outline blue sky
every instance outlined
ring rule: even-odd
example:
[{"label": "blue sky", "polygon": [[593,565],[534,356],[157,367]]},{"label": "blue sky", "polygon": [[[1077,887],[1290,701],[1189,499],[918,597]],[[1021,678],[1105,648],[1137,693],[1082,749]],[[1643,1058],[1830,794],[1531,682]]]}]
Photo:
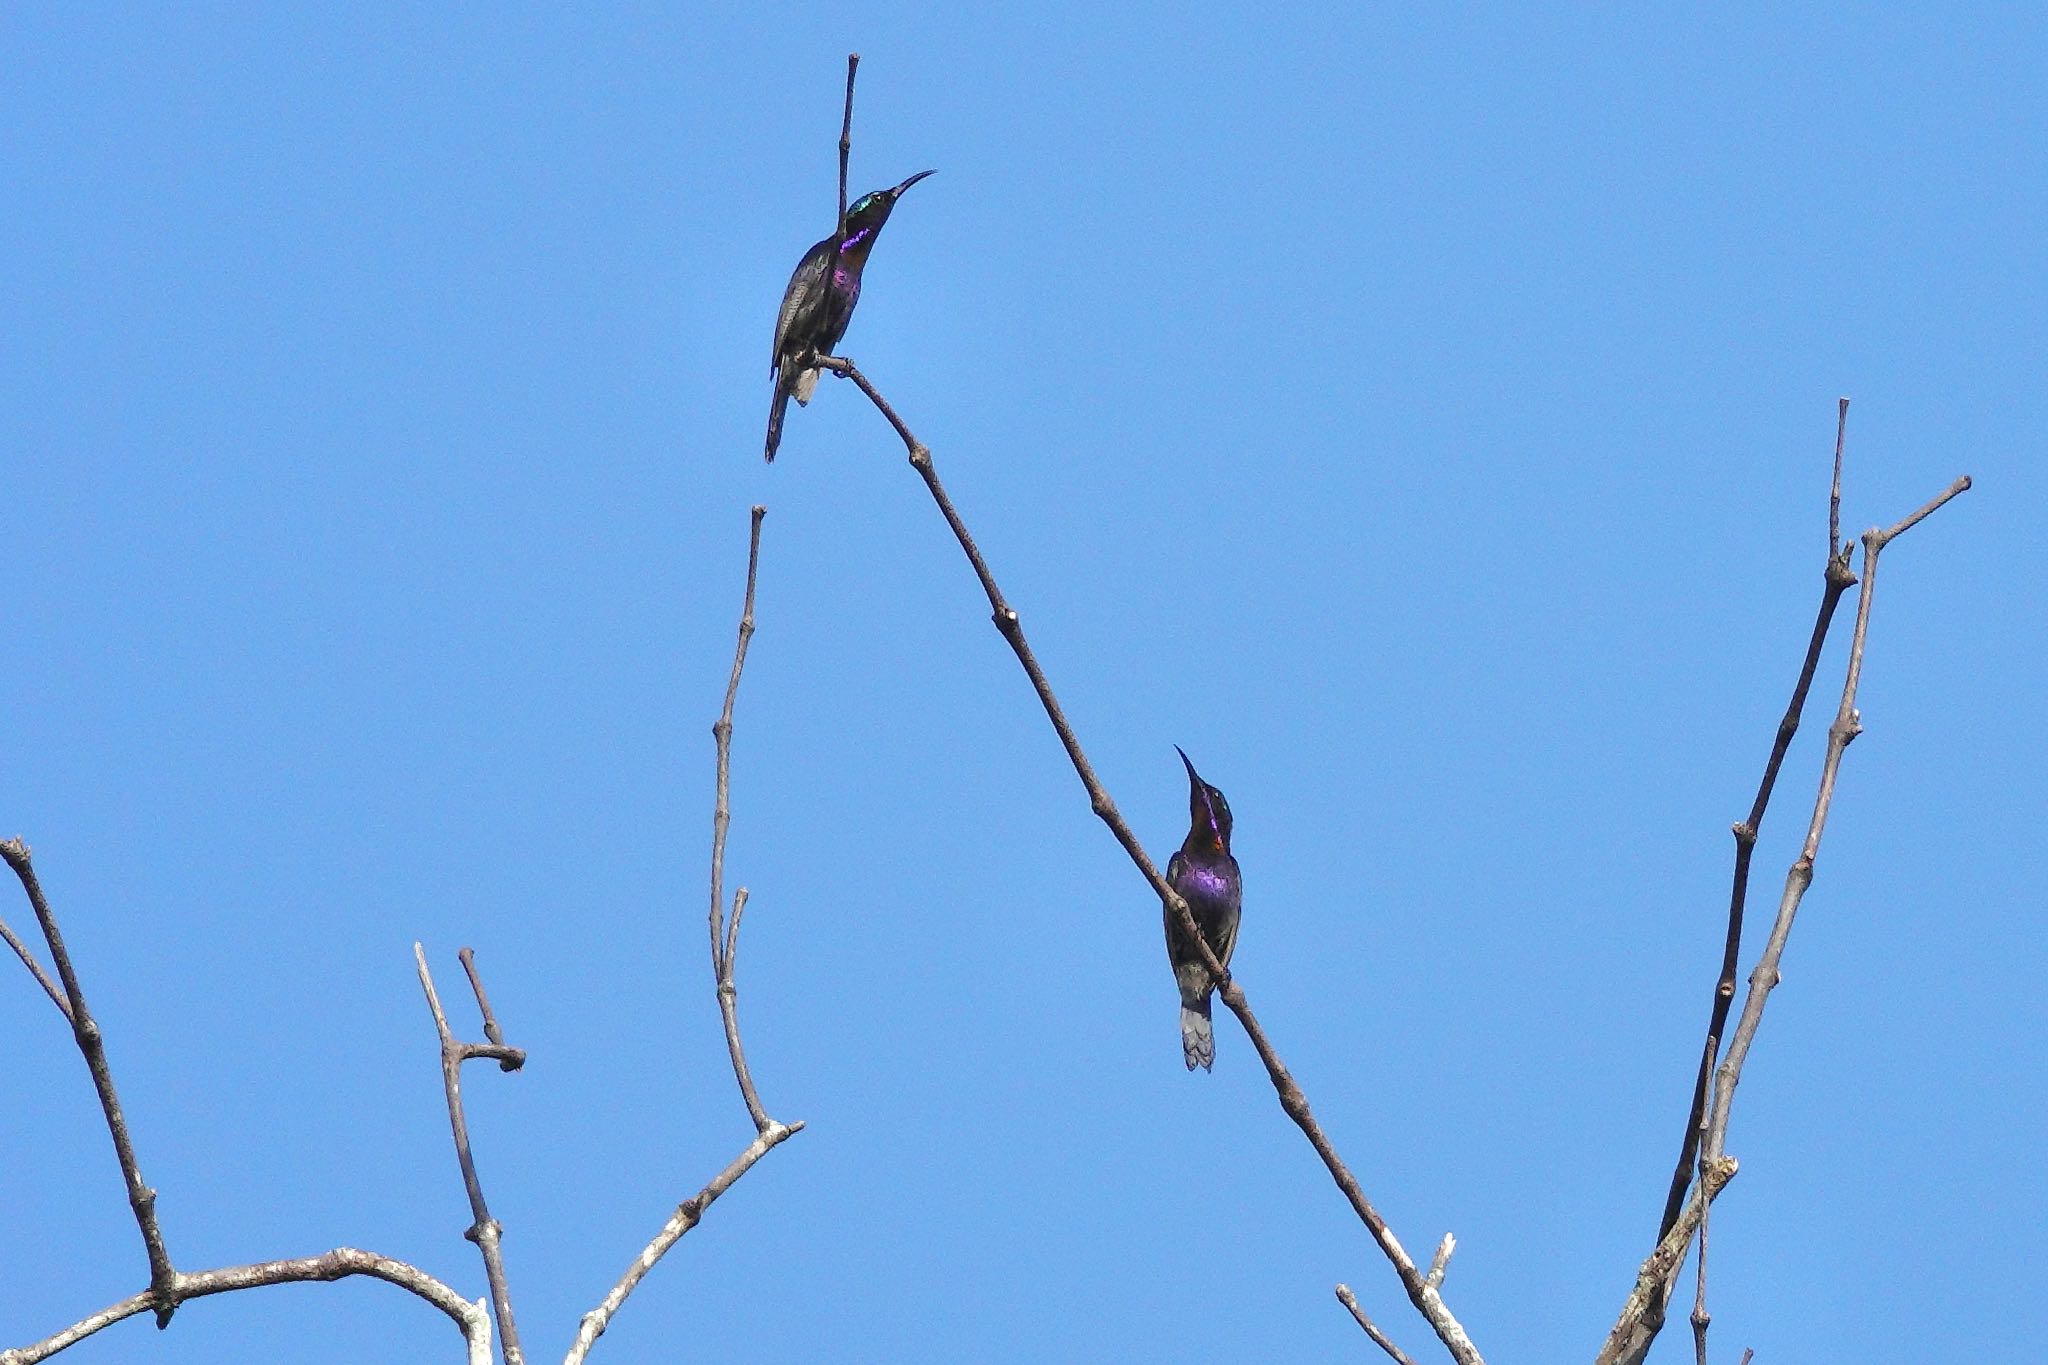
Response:
[{"label": "blue sky", "polygon": [[[1247,886],[1240,978],[1334,1139],[1411,1250],[1458,1233],[1448,1297],[1491,1360],[1590,1359],[1653,1235],[1717,963],[1730,855],[1817,600],[1835,398],[1852,395],[1845,523],[1891,522],[1967,470],[1978,486],[1886,554],[1856,746],[1729,1136],[1743,1167],[1714,1220],[1714,1359],[2010,1361],[2043,1336],[2044,973],[2041,527],[2048,25],[2031,7],[1376,12],[632,7],[12,7],[0,21],[0,475],[0,832],[29,838],[100,1016],[173,1254],[188,1268],[364,1245],[482,1293],[409,946],[424,939],[450,995],[470,943],[527,1072],[470,1078],[471,1123],[533,1358],[552,1359],[635,1250],[749,1135],[720,1040],[703,936],[714,719],[731,653],[750,503],[767,503],[756,645],[739,705],[728,881],[753,889],[739,980],[749,1048],[769,1110],[811,1126],[746,1178],[640,1289],[594,1359],[761,1353],[851,1361],[1375,1358],[1330,1293],[1339,1279],[1420,1359],[1429,1337],[1224,1019],[1213,1076],[1183,1072],[1156,904],[1098,824],[894,437],[849,387],[828,380],[763,468],[771,324],[789,268],[830,223],[844,54],[863,53],[852,192],[936,166],[887,226],[846,346],[930,444],[1113,795],[1159,859],[1185,830],[1178,742],[1232,802]],[[0,1345],[21,1345],[141,1286],[144,1269],[83,1066],[19,969],[0,979]],[[131,1320],[63,1357],[82,1363],[457,1359],[446,1321],[385,1286],[349,1282],[195,1303],[164,1334]],[[1754,900],[1768,907],[1803,830],[1847,636],[1839,631],[1759,848]],[[1681,1323],[1653,1359],[1692,1359]]]}]

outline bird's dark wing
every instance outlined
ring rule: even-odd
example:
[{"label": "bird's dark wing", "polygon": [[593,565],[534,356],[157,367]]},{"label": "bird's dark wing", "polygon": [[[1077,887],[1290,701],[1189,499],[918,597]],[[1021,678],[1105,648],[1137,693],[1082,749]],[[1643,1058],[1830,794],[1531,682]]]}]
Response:
[{"label": "bird's dark wing", "polygon": [[771,357],[771,375],[779,371],[785,355],[802,348],[792,343],[792,337],[807,306],[814,310],[832,251],[833,239],[827,238],[813,245],[804,255],[792,275],[779,311]]}]

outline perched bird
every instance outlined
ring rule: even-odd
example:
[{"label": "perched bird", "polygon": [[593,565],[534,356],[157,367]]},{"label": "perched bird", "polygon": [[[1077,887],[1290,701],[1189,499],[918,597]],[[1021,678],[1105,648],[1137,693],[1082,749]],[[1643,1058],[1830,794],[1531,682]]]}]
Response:
[{"label": "perched bird", "polygon": [[[1190,780],[1191,828],[1180,849],[1169,859],[1167,882],[1188,904],[1197,927],[1219,961],[1227,967],[1238,935],[1242,894],[1240,870],[1229,848],[1233,820],[1225,795],[1202,780],[1184,753],[1177,748]],[[1181,1030],[1186,1067],[1210,1069],[1215,1055],[1210,1005],[1214,984],[1197,945],[1188,938],[1171,908],[1164,913],[1167,950],[1181,994]]]},{"label": "perched bird", "polygon": [[801,259],[790,280],[778,316],[771,362],[774,391],[764,453],[770,463],[775,458],[788,398],[807,406],[822,369],[808,361],[814,354],[830,353],[843,337],[860,294],[863,269],[879,233],[899,198],[908,188],[934,172],[927,169],[890,188],[863,195],[847,208],[843,238],[835,234],[813,245]]}]

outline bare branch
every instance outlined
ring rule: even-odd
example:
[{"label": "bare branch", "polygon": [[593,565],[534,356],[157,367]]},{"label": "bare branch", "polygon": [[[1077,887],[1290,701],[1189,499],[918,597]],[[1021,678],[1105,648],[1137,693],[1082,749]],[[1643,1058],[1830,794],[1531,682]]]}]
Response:
[{"label": "bare branch", "polygon": [[1335,1286],[1336,1297],[1349,1311],[1366,1335],[1390,1357],[1401,1365],[1415,1365],[1414,1361],[1407,1355],[1370,1320],[1348,1285],[1340,1283]]},{"label": "bare branch", "polygon": [[596,1308],[584,1315],[574,1344],[565,1358],[564,1365],[581,1365],[595,1341],[603,1334],[614,1314],[644,1277],[683,1235],[700,1222],[705,1210],[763,1156],[805,1126],[801,1121],[787,1125],[772,1121],[749,1146],[696,1195],[682,1203],[647,1247],[642,1251]]},{"label": "bare branch", "polygon": [[[478,1005],[486,1036],[490,1044],[501,1048],[505,1048],[503,1033],[495,1017],[475,964],[474,950],[465,946],[458,951],[458,958],[465,971]],[[500,1058],[501,1070],[509,1071],[516,1070],[523,1064],[524,1053],[517,1049],[507,1049],[509,1056]]]},{"label": "bare branch", "polygon": [[761,1102],[746,1060],[737,1015],[737,989],[733,973],[740,920],[748,900],[748,891],[744,887],[737,890],[726,933],[724,952],[717,969],[717,992],[723,1027],[733,1068],[745,1103],[758,1132],[763,1132],[773,1124]]},{"label": "bare branch", "polygon": [[68,1002],[53,980],[48,975],[27,944],[20,939],[4,919],[0,917],[0,937],[16,954],[40,985],[48,997],[64,1016],[68,1024],[72,1019],[71,1010]]},{"label": "bare branch", "polygon": [[[159,1328],[168,1324],[178,1304],[178,1276],[167,1251],[155,1209],[156,1193],[142,1177],[106,1055],[100,1028],[90,1012],[60,930],[33,869],[30,849],[20,838],[0,842],[0,854],[22,884],[39,923],[63,987],[72,1033],[88,1065],[123,1175],[130,1206],[143,1241],[150,1270],[150,1293]],[[34,970],[32,958],[24,956]]]},{"label": "bare branch", "polygon": [[848,188],[848,171],[850,152],[850,134],[855,80],[859,59],[859,53],[850,53],[848,57],[841,135],[838,148],[838,182],[836,226],[832,238],[832,256],[824,276],[827,281],[835,280],[840,272],[842,252],[847,234]]},{"label": "bare branch", "polygon": [[1686,1250],[1704,1212],[1739,1169],[1733,1158],[1723,1156],[1708,1161],[1678,1221],[1668,1230],[1640,1269],[1637,1280],[1611,1333],[1596,1359],[1596,1365],[1640,1365],[1663,1324],[1670,1289],[1685,1258]]},{"label": "bare branch", "polygon": [[1834,456],[1829,508],[1829,526],[1827,556],[1830,561],[1846,557],[1846,548],[1840,538],[1841,480],[1844,454],[1846,421],[1850,400],[1846,396],[1838,399],[1838,430]]},{"label": "bare branch", "polygon": [[[1891,528],[1863,533],[1862,585],[1841,697],[1829,734],[1814,806],[1801,850],[1788,872],[1768,941],[1749,977],[1749,990],[1725,1055],[1715,1072],[1712,1095],[1698,1140],[1702,1177],[1681,1218],[1664,1233],[1598,1359],[1598,1365],[1638,1365],[1663,1324],[1666,1305],[1683,1262],[1687,1238],[1673,1241],[1682,1230],[1701,1225],[1716,1190],[1707,1190],[1709,1171],[1734,1168],[1724,1149],[1735,1090],[1770,994],[1780,980],[1779,966],[1798,908],[1810,883],[1845,751],[1862,729],[1855,702],[1861,679],[1879,555],[1886,545],[1972,485],[1966,475]],[[1703,1285],[1695,1306],[1696,1343],[1703,1338],[1706,1317]]]},{"label": "bare branch", "polygon": [[1447,1232],[1442,1239],[1433,1257],[1431,1266],[1425,1277],[1425,1284],[1433,1288],[1440,1288],[1444,1282],[1450,1258],[1455,1249],[1456,1240],[1453,1234]]},{"label": "bare branch", "polygon": [[1829,551],[1823,569],[1823,592],[1803,662],[1788,705],[1778,725],[1771,750],[1747,818],[1732,827],[1736,848],[1723,957],[1710,1008],[1710,1014],[1679,1155],[1670,1183],[1658,1233],[1660,1239],[1677,1220],[1690,1184],[1700,1141],[1712,1074],[1735,992],[1741,940],[1753,852],[1782,764],[1797,730],[1832,621],[1844,593],[1857,581],[1850,569],[1847,549],[1837,549],[1841,473],[1848,399],[1838,401],[1838,427],[1830,505]]},{"label": "bare branch", "polygon": [[[467,1345],[467,1365],[490,1365],[491,1319],[482,1300],[472,1304],[440,1280],[404,1262],[344,1246],[317,1256],[236,1266],[179,1275],[177,1296],[180,1301],[279,1284],[335,1280],[358,1275],[379,1279],[407,1290],[446,1314],[462,1333]],[[25,1347],[0,1351],[0,1365],[35,1365],[108,1326],[151,1308],[157,1299],[153,1288],[118,1302],[49,1337]]]},{"label": "bare branch", "polygon": [[1701,1150],[1706,1160],[1723,1154],[1734,1092],[1770,994],[1780,979],[1779,964],[1803,895],[1812,881],[1813,869],[1830,809],[1843,753],[1862,729],[1855,702],[1861,679],[1879,555],[1886,545],[1971,486],[1965,475],[1919,509],[1888,530],[1871,529],[1863,534],[1863,579],[1845,679],[1837,715],[1832,724],[1815,804],[1801,852],[1788,872],[1778,911],[1767,945],[1749,979],[1750,987],[1725,1059],[1717,1071],[1713,1104]]},{"label": "bare branch", "polygon": [[[517,1332],[502,1253],[502,1225],[489,1213],[471,1150],[460,1088],[460,1065],[468,1059],[485,1058],[498,1061],[503,1071],[517,1070],[525,1060],[524,1052],[495,1040],[487,1044],[464,1044],[453,1037],[421,945],[415,942],[415,955],[419,977],[433,1017],[439,1041],[442,1075],[454,1144],[474,1221],[464,1236],[479,1247],[486,1271],[506,1365],[523,1365],[524,1357]],[[490,1018],[469,950],[464,949],[464,964],[486,1017]]]},{"label": "bare branch", "polygon": [[1695,1349],[1695,1365],[1707,1365],[1707,1333],[1712,1318],[1706,1307],[1707,1273],[1709,1251],[1710,1205],[1702,1211],[1698,1232],[1697,1273],[1695,1302],[1690,1317]]},{"label": "bare branch", "polygon": [[994,622],[1022,666],[1089,797],[1090,804],[1191,941],[1195,943],[1225,1005],[1237,1016],[1266,1068],[1284,1111],[1299,1126],[1354,1210],[1392,1264],[1410,1298],[1460,1365],[1481,1365],[1481,1357],[1442,1299],[1438,1289],[1428,1284],[1314,1119],[1306,1097],[1265,1035],[1244,994],[1202,936],[1184,899],[1167,884],[1097,777],[1025,637],[1017,612],[1007,603],[984,558],[936,474],[930,452],[861,371],[848,359],[819,355],[817,364],[856,384],[904,441],[908,456],[971,565],[992,608]]},{"label": "bare branch", "polygon": [[693,1197],[683,1202],[594,1309],[584,1315],[564,1365],[580,1365],[625,1300],[674,1244],[700,1221],[706,1209],[768,1152],[804,1128],[802,1121],[784,1124],[766,1115],[745,1059],[737,1017],[735,973],[739,927],[749,897],[746,888],[737,890],[729,918],[723,915],[722,884],[724,847],[729,827],[730,742],[735,701],[753,629],[763,506],[752,507],[746,587],[734,658],[720,718],[712,727],[717,749],[713,845],[711,859],[710,948],[725,1034],[735,1075],[757,1133],[755,1140]]},{"label": "bare branch", "polygon": [[[838,146],[838,187],[837,242],[845,238],[848,198],[848,170],[850,154],[850,136],[855,80],[860,57],[857,52],[848,55],[841,137]],[[835,242],[835,266],[838,247]]]},{"label": "bare branch", "polygon": [[[741,890],[735,900],[730,927],[722,929],[723,899],[722,882],[725,845],[730,823],[729,797],[730,753],[734,709],[749,643],[755,631],[754,607],[758,574],[761,528],[766,508],[758,504],[752,508],[746,585],[734,657],[720,717],[712,728],[716,747],[716,789],[710,875],[710,903],[709,924],[714,981],[735,1076],[756,1131],[765,1132],[771,1122],[760,1099],[744,1057],[736,1015],[736,987],[732,979],[740,915],[744,907],[746,892]],[[852,71],[851,60],[849,66],[849,114]]]}]

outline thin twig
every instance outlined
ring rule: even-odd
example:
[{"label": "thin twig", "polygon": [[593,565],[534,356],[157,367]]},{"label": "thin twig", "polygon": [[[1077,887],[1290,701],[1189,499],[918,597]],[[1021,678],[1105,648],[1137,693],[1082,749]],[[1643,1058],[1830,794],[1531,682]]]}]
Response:
[{"label": "thin twig", "polygon": [[[355,1248],[341,1247],[317,1256],[222,1268],[178,1275],[178,1292],[180,1301],[279,1284],[330,1281],[360,1275],[389,1282],[423,1299],[453,1320],[468,1344],[467,1365],[490,1365],[491,1319],[484,1301],[470,1302],[442,1281],[409,1264]],[[57,1333],[25,1347],[0,1351],[0,1365],[35,1365],[118,1321],[150,1309],[156,1300],[155,1290],[146,1290],[91,1315]]]},{"label": "thin twig", "polygon": [[754,614],[763,506],[752,507],[746,587],[733,664],[719,721],[712,726],[716,745],[716,790],[711,875],[710,948],[725,1034],[738,1085],[757,1131],[755,1140],[693,1197],[684,1201],[596,1306],[584,1315],[564,1365],[580,1365],[625,1300],[672,1246],[699,1222],[707,1208],[769,1151],[805,1127],[801,1121],[784,1124],[769,1117],[761,1103],[744,1054],[738,1022],[734,979],[740,923],[749,897],[745,887],[736,891],[730,916],[722,916],[722,882],[724,847],[730,822],[729,801],[730,746],[734,708],[749,642],[755,630]]},{"label": "thin twig", "polygon": [[1447,1232],[1441,1240],[1433,1257],[1430,1268],[1425,1276],[1425,1283],[1432,1288],[1441,1288],[1445,1278],[1450,1258],[1455,1249],[1456,1240],[1453,1234]]},{"label": "thin twig", "polygon": [[595,1341],[603,1334],[619,1307],[670,1247],[700,1221],[707,1208],[763,1156],[805,1126],[800,1121],[786,1125],[772,1121],[749,1146],[696,1195],[683,1202],[598,1305],[582,1318],[576,1339],[563,1365],[581,1365]]},{"label": "thin twig", "polygon": [[27,944],[20,939],[4,919],[0,917],[0,937],[12,949],[38,982],[48,997],[70,1023],[72,1018],[69,1004],[56,984],[48,975]]},{"label": "thin twig", "polygon": [[1336,1297],[1349,1311],[1366,1335],[1390,1357],[1401,1365],[1415,1365],[1414,1361],[1404,1352],[1371,1321],[1347,1284],[1339,1283],[1335,1288]]},{"label": "thin twig", "polygon": [[1829,530],[1827,556],[1830,561],[1847,558],[1848,548],[1840,539],[1840,503],[1845,441],[1846,417],[1850,402],[1847,396],[1838,399],[1838,430],[1834,456],[1829,508]]},{"label": "thin twig", "polygon": [[910,459],[973,569],[992,608],[994,622],[1022,666],[1089,797],[1090,804],[1191,941],[1196,944],[1225,1005],[1237,1016],[1266,1068],[1284,1111],[1300,1127],[1349,1203],[1393,1265],[1410,1298],[1460,1365],[1480,1365],[1481,1357],[1442,1299],[1438,1289],[1428,1284],[1316,1122],[1305,1095],[1271,1045],[1241,989],[1201,935],[1186,901],[1167,884],[1097,777],[1025,637],[1018,614],[1005,600],[982,554],[937,477],[930,452],[861,371],[848,359],[819,355],[816,363],[855,383],[896,431]]},{"label": "thin twig", "polygon": [[155,1209],[156,1193],[142,1177],[106,1055],[101,1030],[89,1009],[58,925],[34,871],[30,849],[21,839],[0,841],[0,855],[19,879],[35,912],[63,988],[73,1035],[88,1065],[123,1175],[130,1206],[142,1238],[150,1271],[151,1304],[160,1328],[168,1324],[179,1302],[178,1275],[170,1259]]},{"label": "thin twig", "polygon": [[855,80],[859,59],[859,53],[850,53],[848,57],[841,135],[838,147],[838,185],[836,226],[833,234],[831,260],[823,278],[828,282],[838,280],[841,264],[841,258],[847,232],[848,192],[848,172],[850,153],[850,134]]},{"label": "thin twig", "polygon": [[1711,1204],[1702,1210],[1698,1231],[1696,1266],[1696,1296],[1690,1318],[1695,1350],[1695,1365],[1707,1365],[1707,1335],[1711,1320],[1706,1304]]},{"label": "thin twig", "polygon": [[[481,1014],[485,1035],[489,1043],[501,1047],[505,1046],[503,1033],[496,1019],[474,962],[474,950],[465,946],[458,951],[458,958],[466,973]],[[509,1056],[500,1059],[501,1070],[510,1071],[517,1070],[524,1060],[524,1054],[516,1049],[509,1049],[518,1059]]]},{"label": "thin twig", "polygon": [[714,982],[733,1068],[744,1101],[758,1133],[771,1124],[745,1061],[736,1015],[736,989],[733,978],[739,917],[746,901],[744,888],[737,895],[729,929],[722,934],[721,919],[724,907],[722,885],[724,852],[730,821],[729,797],[730,753],[734,708],[748,647],[755,630],[754,614],[762,522],[766,508],[756,504],[752,509],[746,586],[734,657],[720,717],[712,727],[716,748],[716,787],[713,842],[710,866],[710,901],[709,924]]},{"label": "thin twig", "polygon": [[[1678,1160],[1674,1169],[1658,1231],[1660,1239],[1676,1221],[1689,1188],[1699,1146],[1712,1074],[1735,992],[1743,925],[1753,854],[1776,781],[1799,724],[1833,618],[1845,591],[1856,583],[1846,550],[1835,550],[1835,533],[1831,528],[1829,553],[1824,568],[1823,593],[1797,681],[1775,734],[1773,744],[1748,816],[1732,827],[1736,847],[1723,956],[1711,1003],[1710,1015]],[[1838,518],[1841,464],[1848,399],[1839,405],[1834,484],[1830,502],[1830,525]]]},{"label": "thin twig", "polygon": [[[848,172],[850,153],[850,134],[856,73],[860,58],[857,52],[848,55],[841,137],[838,146],[838,189],[837,240],[842,241],[845,237],[848,200]],[[838,247],[835,243],[835,266]]]},{"label": "thin twig", "polygon": [[[415,955],[419,977],[432,1014],[439,1039],[442,1076],[454,1143],[473,1219],[464,1236],[479,1247],[487,1274],[505,1365],[523,1365],[523,1353],[517,1332],[502,1251],[502,1226],[489,1212],[471,1150],[460,1086],[460,1064],[475,1057],[496,1060],[504,1071],[518,1070],[525,1060],[524,1052],[495,1040],[486,1044],[464,1044],[453,1037],[421,945],[415,942]],[[482,1010],[485,997],[472,962],[464,960]]]}]

